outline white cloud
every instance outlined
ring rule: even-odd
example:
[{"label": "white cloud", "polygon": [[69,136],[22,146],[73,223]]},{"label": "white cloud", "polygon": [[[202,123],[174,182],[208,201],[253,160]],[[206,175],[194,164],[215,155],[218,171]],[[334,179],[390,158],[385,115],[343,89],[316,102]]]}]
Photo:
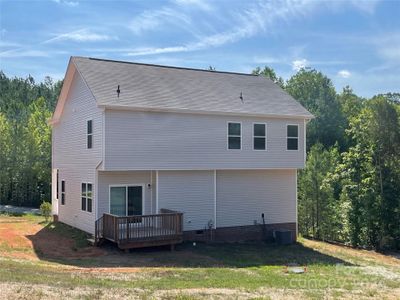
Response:
[{"label": "white cloud", "polygon": [[135,35],[140,35],[146,31],[153,30],[159,27],[163,24],[167,23],[178,24],[181,26],[187,25],[191,23],[191,19],[188,15],[179,12],[171,8],[165,7],[158,10],[149,11],[145,11],[131,21],[129,27]]},{"label": "white cloud", "polygon": [[381,0],[363,0],[365,1],[357,0],[351,0],[350,3],[356,8],[361,11],[369,14],[373,14],[375,12],[377,5],[380,1]]},{"label": "white cloud", "polygon": [[16,47],[20,47],[21,45],[17,43],[4,41],[5,40],[0,40],[0,48],[7,48]]},{"label": "white cloud", "polygon": [[137,48],[125,54],[128,56],[142,56],[158,54],[170,53],[185,52],[192,50],[186,46],[174,46],[174,47],[154,48]]},{"label": "white cloud", "polygon": [[351,75],[351,73],[347,70],[342,70],[338,72],[337,75],[338,76],[342,78],[345,78],[346,79],[350,77]]},{"label": "white cloud", "polygon": [[[234,18],[239,21],[234,25],[232,29],[211,35],[201,37],[198,41],[181,45],[162,47],[132,49],[127,55],[132,56],[137,56],[150,55],[164,53],[172,53],[193,51],[216,47],[229,43],[233,43],[243,39],[252,37],[261,32],[265,32],[275,27],[277,22],[289,22],[294,18],[305,14],[311,9],[317,6],[318,2],[305,0],[299,1],[289,1],[285,2],[273,3],[259,3],[246,10],[239,12]],[[158,27],[160,21],[155,19],[155,15],[160,15],[162,11],[155,11],[142,16],[134,21],[136,33],[140,33],[147,29]],[[181,18],[185,20],[186,16]],[[189,23],[190,19],[185,21]]]},{"label": "white cloud", "polygon": [[46,51],[34,50],[29,50],[17,49],[15,50],[7,50],[9,51],[0,52],[0,57],[5,58],[28,57],[48,57],[49,55],[50,54]]},{"label": "white cloud", "polygon": [[67,33],[60,34],[56,36],[55,37],[45,41],[42,43],[49,43],[57,41],[66,41],[64,40],[79,42],[88,42],[105,41],[114,39],[118,39],[108,35],[100,34],[89,31],[91,30],[86,29],[82,29],[80,30],[74,31]]},{"label": "white cloud", "polygon": [[396,65],[400,65],[400,33],[390,33],[380,37],[376,38],[374,42],[377,48],[378,53],[383,59]]},{"label": "white cloud", "polygon": [[281,63],[285,60],[282,58],[277,58],[270,56],[255,56],[253,59],[253,60],[255,63],[264,64],[274,64]]},{"label": "white cloud", "polygon": [[297,72],[298,71],[309,66],[309,61],[306,59],[297,59],[299,60],[294,60],[292,63],[292,69]]},{"label": "white cloud", "polygon": [[134,34],[139,35],[143,34],[144,32],[153,30],[167,28],[172,25],[195,34],[196,36],[196,29],[192,25],[192,18],[190,14],[191,10],[200,10],[204,12],[210,13],[215,10],[212,5],[206,1],[202,0],[172,0],[172,5],[168,5],[154,10],[146,10],[133,18],[128,27]]},{"label": "white cloud", "polygon": [[71,7],[75,7],[79,5],[79,2],[69,1],[65,1],[64,4]]},{"label": "white cloud", "polygon": [[60,0],[51,0],[54,2],[58,4],[63,4],[71,7],[75,7],[79,5],[79,2],[78,1],[74,1]]},{"label": "white cloud", "polygon": [[209,11],[213,10],[213,7],[207,1],[201,0],[174,0],[174,4],[175,3],[179,6],[186,6],[200,8],[200,9],[205,11]]}]

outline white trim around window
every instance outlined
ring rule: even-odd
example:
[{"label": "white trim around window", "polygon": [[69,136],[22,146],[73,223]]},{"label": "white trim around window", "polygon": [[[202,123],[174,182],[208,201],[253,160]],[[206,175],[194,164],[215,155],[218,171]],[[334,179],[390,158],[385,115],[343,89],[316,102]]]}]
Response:
[{"label": "white trim around window", "polygon": [[[88,213],[92,213],[94,204],[93,201],[94,197],[93,196],[94,191],[93,188],[93,184],[89,182],[82,182],[81,185],[81,203],[80,201],[81,207],[81,211],[84,211]],[[91,188],[90,195],[89,194],[89,184]],[[85,207],[82,206],[84,200],[85,201]],[[83,188],[83,184],[85,187],[85,193],[83,189]],[[90,202],[90,211],[89,208],[89,200]]]},{"label": "white trim around window", "polygon": [[[242,139],[243,133],[242,135],[243,130],[242,126],[242,122],[236,121],[227,121],[227,126],[226,124],[227,132],[227,150],[242,150],[242,145],[243,137]],[[229,148],[229,139],[230,137],[235,138],[240,138],[240,148],[238,149],[233,149]],[[229,124],[239,124],[240,126],[240,135],[235,135],[229,134]]]},{"label": "white trim around window", "polygon": [[[253,122],[252,125],[252,132],[253,150],[256,151],[267,151],[268,146],[267,143],[267,135],[268,137],[267,128],[268,128],[267,123],[257,122]],[[265,140],[265,145],[264,149],[255,149],[255,138],[264,138]],[[263,136],[256,136],[255,133],[255,125],[264,125],[265,127],[265,135]]]},{"label": "white trim around window", "polygon": [[[88,149],[92,149],[93,147],[93,139],[94,141],[93,132],[93,119],[87,119],[86,122],[86,148]],[[90,131],[89,128],[89,123],[90,125]]]},{"label": "white trim around window", "polygon": [[[300,135],[299,128],[299,124],[286,124],[286,151],[299,151],[299,133]],[[297,137],[295,136],[288,136],[288,127],[291,126],[296,126],[297,128]],[[297,149],[288,149],[288,140],[291,139],[297,139]]]},{"label": "white trim around window", "polygon": [[61,196],[60,194],[61,201],[61,205],[65,205],[66,201],[66,195],[65,180],[63,180],[65,179],[61,180]]}]

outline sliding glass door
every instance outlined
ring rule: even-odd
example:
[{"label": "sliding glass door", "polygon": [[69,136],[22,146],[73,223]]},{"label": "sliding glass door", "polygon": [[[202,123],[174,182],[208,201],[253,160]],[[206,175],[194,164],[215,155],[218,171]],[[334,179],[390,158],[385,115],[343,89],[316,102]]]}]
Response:
[{"label": "sliding glass door", "polygon": [[116,215],[120,216],[139,215],[143,214],[143,186],[132,186],[110,186],[110,213]]}]

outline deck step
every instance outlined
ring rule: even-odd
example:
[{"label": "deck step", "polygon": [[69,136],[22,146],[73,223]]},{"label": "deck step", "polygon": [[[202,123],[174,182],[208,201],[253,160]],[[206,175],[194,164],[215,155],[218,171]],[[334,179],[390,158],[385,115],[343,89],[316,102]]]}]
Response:
[{"label": "deck step", "polygon": [[171,245],[174,245],[179,244],[183,242],[183,237],[178,237],[180,238],[164,239],[158,239],[143,241],[135,241],[133,240],[120,243],[118,243],[118,246],[121,250],[138,248],[159,246]]},{"label": "deck step", "polygon": [[94,246],[95,246],[96,243],[94,238],[88,238],[87,241],[89,245]]}]

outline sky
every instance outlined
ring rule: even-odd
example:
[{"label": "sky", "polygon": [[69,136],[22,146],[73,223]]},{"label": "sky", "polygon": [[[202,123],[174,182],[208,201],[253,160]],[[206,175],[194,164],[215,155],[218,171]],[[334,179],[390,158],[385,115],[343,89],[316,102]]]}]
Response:
[{"label": "sky", "polygon": [[249,73],[258,66],[270,66],[286,80],[303,67],[318,70],[331,78],[338,92],[348,84],[359,96],[370,97],[379,93],[400,92],[400,0],[384,1],[373,0],[365,1],[320,1],[314,0],[282,1],[196,0],[144,1],[122,0],[109,1],[59,0],[0,0],[0,69],[8,76],[26,77],[29,73],[38,81],[42,81],[47,75],[56,80],[63,79],[70,56],[83,56],[205,69],[213,65],[217,70]]}]

